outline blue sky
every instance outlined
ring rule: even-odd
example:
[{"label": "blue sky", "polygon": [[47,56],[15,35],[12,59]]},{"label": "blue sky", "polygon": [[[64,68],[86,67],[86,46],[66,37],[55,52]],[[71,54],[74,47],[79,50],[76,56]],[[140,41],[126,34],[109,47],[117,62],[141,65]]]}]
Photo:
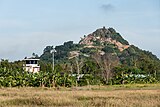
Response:
[{"label": "blue sky", "polygon": [[11,61],[23,59],[26,56],[30,56],[34,52],[41,55],[45,46],[50,45],[59,45],[66,41],[71,40],[78,42],[83,35],[86,35],[92,32],[98,28],[105,26],[108,27],[112,27],[118,31],[122,36],[132,44],[136,45],[142,49],[148,50],[152,52],[160,58],[160,0],[62,0],[0,0],[0,58],[7,59]]}]

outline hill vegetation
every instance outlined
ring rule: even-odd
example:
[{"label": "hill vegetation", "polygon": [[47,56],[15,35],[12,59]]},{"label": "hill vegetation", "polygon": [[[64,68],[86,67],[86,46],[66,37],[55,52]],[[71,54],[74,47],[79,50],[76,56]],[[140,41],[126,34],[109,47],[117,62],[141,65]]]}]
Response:
[{"label": "hill vegetation", "polygon": [[[160,60],[154,55],[151,52],[139,49],[139,48],[133,45],[130,45],[128,41],[123,38],[115,29],[111,28],[105,29],[107,28],[103,27],[88,35],[84,35],[84,36],[77,44],[72,41],[65,42],[63,45],[57,46],[55,48],[56,52],[55,53],[55,58],[57,65],[63,65],[65,69],[64,72],[69,71],[70,73],[74,73],[78,74],[78,72],[82,74],[91,75],[95,78],[100,78],[104,81],[103,82],[108,84],[113,78],[113,81],[110,83],[118,83],[114,81],[114,79],[120,76],[118,84],[125,83],[123,82],[129,83],[132,81],[128,82],[126,81],[129,81],[124,79],[129,79],[133,81],[131,82],[139,81],[140,82],[145,81],[145,78],[149,78],[154,77],[153,81],[158,80],[154,78],[159,78],[160,70]],[[50,62],[52,62],[51,50],[54,48],[52,46],[48,46],[44,49],[44,53],[40,56],[41,60],[52,63]],[[139,77],[135,77],[138,76],[139,74]],[[124,80],[121,79],[123,78]]]}]

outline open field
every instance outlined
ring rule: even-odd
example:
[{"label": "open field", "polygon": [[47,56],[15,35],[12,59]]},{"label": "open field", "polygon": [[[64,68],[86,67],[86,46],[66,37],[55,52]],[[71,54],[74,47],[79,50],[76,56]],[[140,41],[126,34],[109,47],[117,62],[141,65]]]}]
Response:
[{"label": "open field", "polygon": [[3,107],[35,107],[40,106],[42,107],[47,106],[60,107],[58,106],[65,107],[116,107],[160,107],[160,84],[137,84],[135,85],[129,85],[119,86],[121,85],[113,86],[90,86],[75,88],[61,88],[58,90],[56,90],[52,88],[34,88],[30,87],[20,88],[0,88],[0,106]]}]

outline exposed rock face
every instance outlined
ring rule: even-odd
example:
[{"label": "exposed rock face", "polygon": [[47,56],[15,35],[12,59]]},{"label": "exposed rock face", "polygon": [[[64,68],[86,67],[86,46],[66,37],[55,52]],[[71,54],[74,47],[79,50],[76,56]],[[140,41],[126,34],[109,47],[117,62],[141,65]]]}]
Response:
[{"label": "exposed rock face", "polygon": [[79,54],[79,51],[71,51],[69,57],[70,55],[69,59],[71,59],[75,57],[79,56],[80,52]]},{"label": "exposed rock face", "polygon": [[[116,40],[117,38],[121,40],[125,41],[120,35],[116,35],[118,34],[113,28],[109,28],[107,29],[104,27],[100,29],[98,29],[94,32],[90,34],[84,38],[82,38],[82,41],[81,39],[80,44],[83,44],[87,46],[85,47],[94,47],[95,43],[100,43],[100,44],[102,47],[104,43],[114,44],[120,51],[124,51],[122,50],[129,48],[130,46],[129,44],[121,43],[120,41]],[[118,36],[120,37],[115,37]]]}]

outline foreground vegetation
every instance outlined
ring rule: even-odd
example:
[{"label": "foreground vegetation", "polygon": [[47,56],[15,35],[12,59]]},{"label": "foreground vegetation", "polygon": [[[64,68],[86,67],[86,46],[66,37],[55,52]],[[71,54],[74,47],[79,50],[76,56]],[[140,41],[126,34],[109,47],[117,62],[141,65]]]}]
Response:
[{"label": "foreground vegetation", "polygon": [[[126,72],[122,73],[117,73],[113,78],[109,79],[107,83],[101,78],[95,77],[94,75],[90,74],[84,74],[83,77],[79,78],[79,81],[77,77],[80,75],[70,75],[66,73],[62,74],[59,72],[44,72],[42,71],[38,73],[30,73],[26,71],[13,71],[6,69],[0,69],[0,87],[62,87],[60,86],[67,87],[82,86],[99,85],[105,85],[128,84],[133,84],[138,83],[142,84],[153,83],[159,83],[158,79],[153,75],[139,75],[138,74],[134,76],[132,73],[132,75]],[[134,77],[138,75],[139,77]],[[142,77],[143,76],[145,77]]]},{"label": "foreground vegetation", "polygon": [[118,107],[159,107],[160,105],[160,84],[147,84],[145,85],[138,84],[134,85],[124,85],[104,86],[96,86],[73,88],[61,88],[57,90],[53,88],[35,88],[31,87],[19,88],[0,88],[0,106],[3,107],[31,107],[42,106],[40,107],[47,106],[52,106],[57,107],[61,106],[70,107]]}]

